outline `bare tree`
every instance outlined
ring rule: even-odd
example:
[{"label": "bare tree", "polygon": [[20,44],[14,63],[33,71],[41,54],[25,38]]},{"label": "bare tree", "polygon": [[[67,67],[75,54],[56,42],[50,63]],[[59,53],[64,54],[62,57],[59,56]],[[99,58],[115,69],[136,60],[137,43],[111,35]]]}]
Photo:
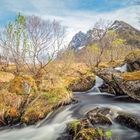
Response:
[{"label": "bare tree", "polygon": [[61,50],[59,52],[57,56],[57,59],[55,60],[59,61],[59,64],[61,64],[61,68],[59,68],[59,74],[60,76],[64,74],[71,68],[72,64],[75,64],[73,63],[77,60],[75,60],[76,58],[75,57],[75,53],[73,49],[65,47],[66,48],[64,48]]},{"label": "bare tree", "polygon": [[25,17],[19,14],[16,19],[15,22],[9,23],[7,27],[1,32],[0,41],[1,51],[7,63],[12,62],[15,64],[16,68],[16,73],[18,74],[21,70],[24,67],[28,68],[28,70],[34,74],[34,76],[38,77],[42,69],[46,69],[44,68],[55,58],[57,53],[61,46],[62,46],[65,34],[65,27],[63,27],[60,23],[56,21],[44,20],[36,16]]},{"label": "bare tree", "polygon": [[93,28],[90,32],[91,39],[90,37],[89,41],[90,39],[90,44],[86,47],[84,49],[80,50],[80,52],[78,56],[79,60],[85,62],[90,68],[91,66],[91,69],[96,66],[98,67],[102,59],[102,57],[108,45],[106,40],[105,37],[107,33],[110,29],[112,25],[112,22],[108,21],[106,21],[101,19],[95,23]]},{"label": "bare tree", "polygon": [[7,65],[11,62],[13,62],[15,64],[16,68],[16,73],[19,73],[20,71],[20,69],[24,59],[25,59],[26,47],[26,39],[25,24],[25,17],[19,14],[16,19],[15,22],[11,23],[8,24],[3,30],[0,35],[0,43],[2,55],[5,60],[5,62]]},{"label": "bare tree", "polygon": [[112,22],[108,21],[105,21],[101,19],[100,20],[96,22],[94,26],[93,31],[94,40],[99,48],[99,50],[96,61],[96,64],[97,68],[100,63],[101,61],[101,58],[106,47],[107,47],[107,43],[106,42],[105,37],[110,28],[111,28]]},{"label": "bare tree", "polygon": [[36,16],[30,16],[32,17],[28,17],[26,26],[29,37],[29,46],[30,46],[28,51],[29,53],[28,57],[29,57],[30,64],[33,64],[28,66],[36,76],[39,76],[40,71],[43,69],[55,58],[56,54],[60,48],[62,46],[65,34],[65,27],[64,27],[58,22],[54,20],[54,21],[47,20],[43,20],[40,18]]}]

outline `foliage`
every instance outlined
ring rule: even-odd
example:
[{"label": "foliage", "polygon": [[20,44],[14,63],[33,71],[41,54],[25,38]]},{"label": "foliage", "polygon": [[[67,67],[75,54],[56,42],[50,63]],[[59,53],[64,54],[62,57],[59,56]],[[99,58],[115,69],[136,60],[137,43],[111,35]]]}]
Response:
[{"label": "foliage", "polygon": [[107,139],[111,139],[112,135],[112,131],[107,131],[106,130],[105,135],[107,138]]},{"label": "foliage", "polygon": [[35,81],[31,76],[25,76],[27,75],[23,76],[16,76],[14,79],[10,81],[10,85],[9,90],[14,93],[20,94],[24,94],[27,95],[31,93],[31,92],[35,92],[37,89]]}]

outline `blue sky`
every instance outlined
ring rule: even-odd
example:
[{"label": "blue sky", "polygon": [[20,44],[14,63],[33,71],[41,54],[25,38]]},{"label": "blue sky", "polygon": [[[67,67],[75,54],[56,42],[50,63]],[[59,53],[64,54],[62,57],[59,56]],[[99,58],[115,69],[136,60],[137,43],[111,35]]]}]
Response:
[{"label": "blue sky", "polygon": [[85,31],[91,28],[98,19],[101,18],[108,20],[123,20],[136,27],[137,28],[139,28],[138,20],[137,19],[137,15],[140,11],[140,5],[137,5],[136,2],[140,2],[140,0],[0,0],[0,28],[1,28],[6,25],[9,21],[13,20],[18,12],[20,12],[25,15],[32,15],[34,14],[39,16],[43,18],[44,19],[56,19],[60,21],[64,25],[68,27],[69,37],[70,37],[80,30]]}]

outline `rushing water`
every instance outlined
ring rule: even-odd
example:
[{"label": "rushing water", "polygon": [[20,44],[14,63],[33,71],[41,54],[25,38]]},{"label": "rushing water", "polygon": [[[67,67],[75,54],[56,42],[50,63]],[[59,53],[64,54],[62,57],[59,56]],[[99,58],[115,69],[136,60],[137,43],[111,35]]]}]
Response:
[{"label": "rushing water", "polygon": [[[72,120],[84,117],[86,113],[97,106],[104,106],[113,108],[115,110],[124,110],[128,112],[135,113],[139,113],[140,111],[139,104],[137,103],[131,103],[127,102],[126,98],[119,98],[119,99],[109,94],[105,93],[99,94],[95,92],[95,94],[92,93],[92,95],[88,93],[75,93],[75,97],[79,102],[76,104],[69,105],[59,109],[51,114],[44,120],[37,125],[36,126],[32,126],[20,129],[12,129],[4,130],[0,132],[0,140],[56,140],[58,136],[60,136],[64,131],[66,127],[66,124]],[[116,139],[117,140],[140,140],[140,135],[139,133],[135,131],[119,125],[114,122],[112,126],[106,129],[112,130],[113,134]]]},{"label": "rushing water", "polygon": [[[96,77],[96,83],[94,87],[90,91],[83,93],[75,93],[74,95],[76,100],[78,100],[78,103],[69,105],[64,107],[60,108],[47,116],[48,117],[39,123],[39,124],[32,126],[20,129],[16,129],[16,128],[0,131],[0,140],[56,140],[65,130],[67,123],[73,120],[81,118],[84,118],[87,112],[91,110],[97,106],[109,107],[113,108],[114,112],[116,110],[122,110],[133,113],[138,114],[139,114],[140,110],[139,103],[132,102],[128,102],[127,98],[129,98],[127,96],[121,97],[116,97],[110,94],[106,93],[100,93],[98,89],[98,87],[100,87],[103,82],[99,77]],[[140,134],[136,131],[127,128],[113,122],[113,125],[104,129],[112,130],[113,134],[115,140],[140,140]]]},{"label": "rushing water", "polygon": [[115,69],[121,72],[123,72],[127,71],[127,66],[128,68],[127,64],[125,64],[119,67],[116,67]]}]

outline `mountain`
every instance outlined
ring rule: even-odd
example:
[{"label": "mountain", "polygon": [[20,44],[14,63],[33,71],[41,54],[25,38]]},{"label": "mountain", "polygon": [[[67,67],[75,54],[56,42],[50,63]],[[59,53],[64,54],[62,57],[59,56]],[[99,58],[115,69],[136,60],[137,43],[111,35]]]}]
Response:
[{"label": "mountain", "polygon": [[84,33],[80,31],[81,32],[79,32],[73,37],[71,42],[70,42],[69,46],[75,49],[77,49],[86,45],[88,40],[87,36],[88,35]]},{"label": "mountain", "polygon": [[[139,47],[140,49],[140,31],[137,29],[128,24],[128,23],[121,21],[116,20],[111,26],[109,30],[112,30],[117,32],[122,39],[126,40],[127,44],[135,47]],[[85,33],[81,32],[81,31],[74,36],[69,44],[70,47],[75,49],[79,49],[83,48],[83,47],[93,43],[94,42],[98,40],[98,39],[95,34],[96,34],[97,30],[100,30],[98,29],[94,28],[90,30]]]},{"label": "mountain", "polygon": [[114,24],[113,24],[111,29],[116,31],[120,36],[121,38],[126,40],[127,44],[132,45],[130,46],[139,47],[140,49],[140,31],[137,29],[133,27],[127,23],[126,23],[122,21],[115,21]]}]

